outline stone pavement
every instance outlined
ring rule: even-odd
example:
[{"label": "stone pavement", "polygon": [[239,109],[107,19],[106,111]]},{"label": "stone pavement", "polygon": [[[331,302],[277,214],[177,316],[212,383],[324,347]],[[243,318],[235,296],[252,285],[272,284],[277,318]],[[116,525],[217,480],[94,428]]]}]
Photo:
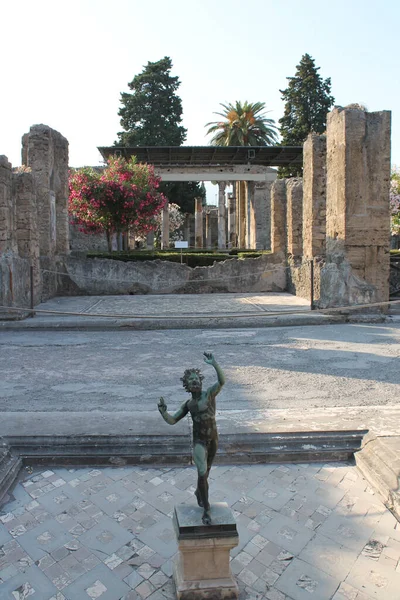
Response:
[{"label": "stone pavement", "polygon": [[56,297],[37,306],[36,311],[55,311],[55,313],[37,312],[34,317],[16,321],[14,312],[0,314],[0,329],[80,329],[101,330],[127,328],[147,330],[156,329],[174,329],[238,327],[279,326],[337,323],[345,320],[345,316],[321,314],[315,311],[310,311],[310,301],[286,293],[227,293],[223,294],[181,294]]},{"label": "stone pavement", "polygon": [[[22,600],[28,598],[43,600],[79,600],[99,598],[103,600],[171,600],[175,597],[172,579],[172,560],[177,549],[171,519],[174,504],[193,501],[195,468],[110,468],[61,469],[26,471],[0,513],[0,600]],[[345,463],[302,464],[235,466],[218,466],[211,469],[211,500],[228,502],[235,514],[239,532],[239,545],[232,553],[231,567],[238,580],[242,600],[400,600],[400,525],[373,493],[354,465]]]}]

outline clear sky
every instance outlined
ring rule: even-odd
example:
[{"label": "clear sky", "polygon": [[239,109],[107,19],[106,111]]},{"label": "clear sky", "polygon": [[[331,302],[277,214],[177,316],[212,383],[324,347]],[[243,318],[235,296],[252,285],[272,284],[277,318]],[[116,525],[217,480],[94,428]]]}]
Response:
[{"label": "clear sky", "polygon": [[302,0],[124,0],[49,0],[3,0],[0,4],[1,29],[0,150],[17,167],[20,163],[21,136],[34,124],[44,123],[61,132],[70,142],[70,166],[96,165],[102,161],[96,147],[112,145],[120,128],[118,113],[121,91],[129,91],[127,85],[146,63],[169,55],[173,62],[173,74],[180,77],[184,124],[188,131],[186,145],[207,145],[204,124],[215,119],[213,112],[218,111],[220,102],[263,101],[276,123],[282,115],[284,106],[279,90],[287,87],[286,77],[293,75],[302,55],[308,53],[314,58],[323,78],[331,77],[333,94],[337,104],[361,103],[370,111],[392,110],[392,163],[400,165],[400,114],[399,40],[400,4],[397,0]]}]

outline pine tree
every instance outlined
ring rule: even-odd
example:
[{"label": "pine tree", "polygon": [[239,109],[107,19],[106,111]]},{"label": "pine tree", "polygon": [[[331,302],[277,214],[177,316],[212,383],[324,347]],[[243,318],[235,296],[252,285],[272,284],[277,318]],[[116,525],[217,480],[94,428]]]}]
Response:
[{"label": "pine tree", "polygon": [[136,75],[128,85],[134,93],[121,93],[121,102],[122,106],[119,111],[120,121],[124,131],[118,133],[118,141],[115,145],[130,146],[180,146],[186,138],[186,129],[181,125],[182,119],[182,104],[181,99],[176,93],[180,85],[178,77],[171,76],[172,61],[168,56],[157,62],[149,62],[140,74]]},{"label": "pine tree", "polygon": [[[326,129],[326,120],[329,109],[333,106],[335,100],[331,93],[331,78],[322,79],[318,72],[319,68],[315,67],[315,61],[309,54],[305,54],[296,68],[295,77],[288,77],[289,85],[285,90],[280,90],[285,104],[284,116],[280,120],[281,145],[290,146],[302,145],[310,132],[324,133]],[[301,176],[303,167],[297,166],[279,168],[279,177]]]},{"label": "pine tree", "polygon": [[[182,105],[181,98],[176,94],[180,84],[179,78],[171,76],[172,61],[168,56],[157,62],[149,62],[140,74],[136,75],[128,85],[133,93],[121,93],[121,107],[118,114],[121,118],[120,122],[124,130],[118,133],[118,139],[115,146],[180,146],[185,141],[187,130],[181,125],[182,119]],[[197,182],[172,182],[160,184],[160,190],[168,199],[172,203],[178,204],[183,212],[194,212],[194,197],[205,197],[205,192]]]}]

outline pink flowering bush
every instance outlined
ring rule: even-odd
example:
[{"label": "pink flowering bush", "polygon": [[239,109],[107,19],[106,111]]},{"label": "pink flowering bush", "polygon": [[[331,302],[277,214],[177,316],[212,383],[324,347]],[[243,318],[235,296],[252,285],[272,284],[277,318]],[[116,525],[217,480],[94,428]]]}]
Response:
[{"label": "pink flowering bush", "polygon": [[390,187],[390,202],[391,224],[391,231],[392,235],[400,235],[400,174],[399,170],[395,169],[392,173]]},{"label": "pink flowering bush", "polygon": [[88,233],[106,232],[109,241],[113,233],[125,233],[131,228],[140,233],[145,234],[157,228],[157,216],[164,206],[167,200],[158,190],[161,179],[155,176],[153,166],[145,164],[138,164],[134,156],[128,161],[120,157],[111,157],[106,168],[99,170],[87,167],[71,171],[69,179],[69,212],[73,223],[78,224],[79,230]]}]

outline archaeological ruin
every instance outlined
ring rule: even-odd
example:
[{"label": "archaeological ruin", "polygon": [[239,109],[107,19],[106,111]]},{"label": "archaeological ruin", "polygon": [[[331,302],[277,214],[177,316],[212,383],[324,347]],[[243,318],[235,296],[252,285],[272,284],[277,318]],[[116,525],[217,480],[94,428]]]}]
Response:
[{"label": "archaeological ruin", "polygon": [[[44,125],[34,125],[22,140],[22,167],[13,168],[5,156],[0,157],[0,309],[4,315],[9,307],[28,308],[56,295],[75,294],[95,294],[286,291],[313,301],[316,307],[323,308],[389,301],[390,237],[389,192],[390,170],[390,111],[368,112],[352,105],[345,108],[336,107],[328,116],[325,135],[310,134],[303,148],[277,147],[254,147],[98,148],[105,159],[114,152],[128,157],[135,153],[139,161],[154,164],[156,172],[164,181],[212,181],[218,184],[218,207],[204,207],[201,201],[196,202],[195,214],[186,218],[183,237],[193,246],[226,252],[233,248],[271,250],[257,258],[238,259],[227,255],[227,260],[208,267],[195,267],[159,261],[135,263],[122,263],[105,259],[86,259],[85,252],[90,249],[106,250],[105,239],[79,233],[68,222],[68,142],[61,134]],[[277,179],[276,166],[303,162],[303,178]],[[162,246],[169,247],[167,214],[165,210]],[[226,195],[227,185],[234,191]]]}]

